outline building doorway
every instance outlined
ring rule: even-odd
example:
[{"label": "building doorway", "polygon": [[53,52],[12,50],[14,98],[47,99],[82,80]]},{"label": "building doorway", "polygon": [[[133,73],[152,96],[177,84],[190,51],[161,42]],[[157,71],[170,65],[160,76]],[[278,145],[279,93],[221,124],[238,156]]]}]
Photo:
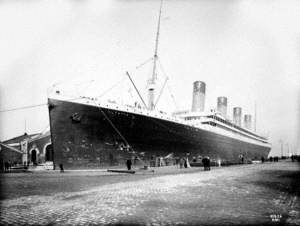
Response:
[{"label": "building doorway", "polygon": [[31,152],[31,161],[35,166],[37,163],[37,152],[34,148]]},{"label": "building doorway", "polygon": [[52,144],[50,144],[46,146],[45,160],[48,161],[53,161],[53,151]]}]

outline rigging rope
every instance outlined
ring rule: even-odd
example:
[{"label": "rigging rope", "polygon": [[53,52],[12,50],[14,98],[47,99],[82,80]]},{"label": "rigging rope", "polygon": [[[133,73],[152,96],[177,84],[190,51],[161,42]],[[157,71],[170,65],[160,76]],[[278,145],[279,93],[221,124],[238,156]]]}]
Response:
[{"label": "rigging rope", "polygon": [[[178,109],[178,105],[177,104],[174,96],[169,85],[167,84],[166,83],[169,92],[170,94],[176,109]],[[163,74],[166,78],[167,80],[168,78],[168,77],[165,71],[161,62],[160,58],[158,58],[159,65]]]},{"label": "rigging rope", "polygon": [[[9,109],[1,110],[0,109],[0,113],[3,113],[13,111],[28,109],[33,108],[44,106],[46,106],[49,104],[47,103],[40,103],[42,104],[30,105],[19,107]],[[75,97],[77,98],[73,97],[75,98],[66,99],[66,101],[75,100],[80,99],[80,97]]]},{"label": "rigging rope", "polygon": [[125,76],[124,78],[123,78],[119,81],[114,84],[109,88],[102,93],[98,96],[95,97],[97,98],[101,98],[102,97],[110,91],[116,87],[123,82],[126,78]]},{"label": "rigging rope", "polygon": [[44,106],[48,105],[46,104],[48,103],[41,103],[43,104],[31,105],[25,106],[13,108],[10,109],[0,110],[0,113],[13,111],[26,109],[31,108],[39,107]]},{"label": "rigging rope", "polygon": [[[81,93],[89,87],[94,81],[95,80],[90,80],[92,81],[89,81],[87,85],[78,92],[79,93]],[[81,85],[83,85],[82,83]]]},{"label": "rigging rope", "polygon": [[167,83],[168,79],[168,76],[165,80],[165,81],[161,89],[159,94],[155,103],[154,108],[156,107],[159,101],[165,87]]},{"label": "rigging rope", "polygon": [[151,58],[150,58],[144,62],[134,68],[136,68],[136,70],[145,65],[154,59],[152,56]]}]

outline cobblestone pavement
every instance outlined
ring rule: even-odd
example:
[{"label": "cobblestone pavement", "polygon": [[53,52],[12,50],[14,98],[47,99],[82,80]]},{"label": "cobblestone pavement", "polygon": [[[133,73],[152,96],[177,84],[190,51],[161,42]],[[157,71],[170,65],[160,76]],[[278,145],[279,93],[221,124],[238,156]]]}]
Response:
[{"label": "cobblestone pavement", "polygon": [[274,163],[247,165],[222,168],[214,168],[210,171],[194,171],[189,173],[172,175],[161,175],[157,177],[144,178],[143,180],[107,184],[82,191],[72,192],[59,192],[52,195],[37,195],[23,196],[12,199],[1,200],[1,211],[0,224],[36,224],[43,225],[48,224],[67,225],[106,224],[120,224],[165,225],[184,224],[274,224],[278,223],[291,224],[300,224],[299,191],[294,176],[299,172],[297,163],[280,162],[282,163]]}]

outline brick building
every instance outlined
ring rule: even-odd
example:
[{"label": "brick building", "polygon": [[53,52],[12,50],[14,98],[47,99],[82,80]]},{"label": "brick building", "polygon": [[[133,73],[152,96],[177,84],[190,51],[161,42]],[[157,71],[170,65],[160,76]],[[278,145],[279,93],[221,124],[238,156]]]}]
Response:
[{"label": "brick building", "polygon": [[50,132],[48,131],[44,133],[33,134],[29,135],[26,132],[25,134],[8,140],[0,143],[0,160],[1,170],[3,170],[4,162],[10,162],[12,166],[18,166],[26,164],[27,165],[34,166],[39,164],[43,164],[47,162],[53,162],[53,152],[52,148]]},{"label": "brick building", "polygon": [[51,141],[50,131],[47,131],[47,132],[43,134],[39,134],[38,136],[32,138],[27,141],[27,158],[29,162],[29,163],[36,164],[41,164],[45,162],[53,161],[53,151]]}]

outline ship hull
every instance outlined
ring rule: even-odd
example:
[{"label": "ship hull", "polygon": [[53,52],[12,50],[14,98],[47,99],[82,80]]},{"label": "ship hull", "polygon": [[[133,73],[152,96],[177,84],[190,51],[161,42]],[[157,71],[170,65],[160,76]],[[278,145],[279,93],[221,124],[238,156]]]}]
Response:
[{"label": "ship hull", "polygon": [[[219,159],[233,163],[241,162],[240,156],[243,155],[245,159],[259,159],[262,157],[266,158],[271,148],[264,146],[250,143],[213,133],[205,130],[194,128],[190,126],[175,122],[108,108],[94,106],[54,99],[49,99],[49,110],[51,134],[54,152],[54,164],[63,164],[65,168],[96,168],[125,165],[126,159],[134,157],[134,159],[141,158],[137,162],[147,165],[157,157],[163,157],[173,153],[173,157],[189,157],[191,161],[193,157],[204,156],[208,156],[212,159]],[[125,148],[127,141],[131,148],[129,149]]]}]

